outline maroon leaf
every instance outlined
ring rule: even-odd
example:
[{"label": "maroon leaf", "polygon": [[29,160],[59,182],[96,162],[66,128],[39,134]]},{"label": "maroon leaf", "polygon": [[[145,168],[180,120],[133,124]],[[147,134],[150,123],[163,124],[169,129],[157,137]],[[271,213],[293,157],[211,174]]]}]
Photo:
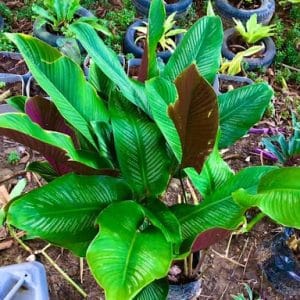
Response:
[{"label": "maroon leaf", "polygon": [[181,165],[182,168],[189,167],[194,167],[199,173],[206,158],[213,149],[218,127],[218,106],[216,94],[209,84],[199,73],[196,66],[193,63],[178,76],[175,82],[177,89],[179,98],[174,105],[170,105],[168,110],[169,114],[175,125],[181,140],[183,153]]},{"label": "maroon leaf", "polygon": [[224,239],[230,235],[231,231],[225,229],[217,228],[215,229],[211,229],[199,234],[194,243],[192,247],[192,251],[194,252],[209,248],[209,247],[218,242]]}]

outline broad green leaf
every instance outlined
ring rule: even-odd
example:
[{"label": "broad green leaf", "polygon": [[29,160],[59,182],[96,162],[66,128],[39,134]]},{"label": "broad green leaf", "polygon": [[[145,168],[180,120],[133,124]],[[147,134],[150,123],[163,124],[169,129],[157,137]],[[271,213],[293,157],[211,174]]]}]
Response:
[{"label": "broad green leaf", "polygon": [[243,170],[231,178],[212,194],[209,196],[197,206],[189,205],[178,205],[170,208],[177,217],[182,227],[182,230],[184,241],[181,248],[182,253],[189,251],[196,237],[201,233],[209,229],[216,228],[220,228],[232,230],[236,229],[244,220],[243,216],[246,209],[235,202],[232,197],[232,193],[242,188],[246,190],[246,191],[255,192],[262,176],[277,167],[264,166],[266,167],[250,167]]},{"label": "broad green leaf", "polygon": [[1,208],[0,209],[0,229],[4,223],[6,215],[4,210]]},{"label": "broad green leaf", "polygon": [[134,299],[135,300],[165,300],[167,297],[169,289],[169,285],[167,279],[165,278],[161,278],[163,279],[156,280],[151,283],[142,290]]},{"label": "broad green leaf", "polygon": [[184,170],[194,185],[201,194],[203,198],[205,198],[213,193],[224,184],[227,180],[231,178],[234,174],[229,166],[222,158],[219,152],[217,142],[214,147],[213,152],[209,156],[205,162],[200,174],[199,174],[192,168],[188,168]]},{"label": "broad green leaf", "polygon": [[20,196],[24,190],[27,184],[27,180],[24,178],[20,180],[19,180],[12,190],[9,195],[10,197],[10,199],[14,199],[16,197]]},{"label": "broad green leaf", "polygon": [[199,19],[186,33],[181,42],[177,47],[175,51],[170,58],[163,72],[162,76],[172,81],[174,81],[187,67],[193,63],[196,63],[197,67],[201,74],[208,82],[212,83],[219,68],[221,56],[221,50],[223,39],[223,30],[221,21],[219,17],[208,16]]},{"label": "broad green leaf", "polygon": [[192,64],[177,77],[175,83],[178,93],[178,100],[173,104],[169,105],[168,110],[168,114],[173,121],[180,137],[182,148],[182,155],[181,168],[194,167],[199,173],[206,158],[213,149],[218,128],[218,107],[216,94],[209,84],[199,73],[195,65]]},{"label": "broad green leaf", "polygon": [[55,22],[55,19],[53,15],[48,12],[48,11],[41,7],[35,4],[32,5],[32,10],[35,15],[39,16],[39,18],[41,18],[46,19],[46,20],[51,22],[51,23]]},{"label": "broad green leaf", "polygon": [[147,51],[148,57],[148,79],[158,75],[157,62],[156,58],[157,54],[157,47],[159,42],[161,38],[164,33],[164,22],[166,17],[165,6],[162,0],[153,0],[150,4],[148,23],[149,29],[149,33],[147,37],[148,53]]},{"label": "broad green leaf", "polygon": [[220,120],[221,134],[219,145],[219,149],[225,148],[233,144],[237,140],[247,133],[250,128],[260,120],[273,95],[273,92],[270,86],[264,83],[258,83],[235,89],[224,94],[218,96]]},{"label": "broad green leaf", "polygon": [[131,80],[126,74],[119,61],[117,56],[111,49],[106,46],[102,40],[97,34],[96,32],[90,25],[82,23],[72,24],[69,28],[75,34],[94,61],[104,74],[114,82],[120,89],[123,95],[131,102],[139,107],[145,112],[149,113],[149,109],[146,98],[144,86],[140,83],[134,80]]},{"label": "broad green leaf", "polygon": [[174,103],[178,97],[176,87],[173,83],[162,78],[158,77],[146,82],[146,92],[152,113],[154,119],[169,145],[173,152],[179,163],[182,159],[182,151],[180,138],[174,123],[171,119],[168,114],[168,105]]},{"label": "broad green leaf", "polygon": [[71,137],[65,134],[57,132],[45,130],[35,123],[32,122],[27,115],[20,113],[9,113],[0,115],[0,134],[11,138],[39,152],[44,155],[51,157],[58,162],[80,163],[94,169],[110,168],[111,167],[102,160],[94,156],[88,156],[76,150],[73,144]]},{"label": "broad green leaf", "polygon": [[54,180],[54,179],[58,177],[58,175],[52,167],[48,162],[39,162],[38,161],[30,163],[26,169],[28,171],[33,172],[39,174],[42,178],[48,182],[50,182]]},{"label": "broad green leaf", "polygon": [[285,226],[291,227],[300,228],[300,167],[290,167],[288,168],[284,168],[272,171],[263,176],[259,184],[257,194],[253,194],[242,189],[233,194],[234,200],[239,204],[247,208],[254,206],[256,206],[264,213],[277,222]]},{"label": "broad green leaf", "polygon": [[160,229],[165,236],[166,240],[174,244],[178,244],[182,241],[181,226],[176,217],[166,205],[157,199],[152,199],[144,208],[149,219],[153,225]]},{"label": "broad green leaf", "polygon": [[6,100],[7,103],[16,109],[20,112],[24,113],[25,111],[25,104],[27,97],[25,96],[15,96]]},{"label": "broad green leaf", "polygon": [[120,94],[115,93],[110,102],[110,110],[116,151],[122,175],[130,185],[139,198],[158,195],[164,191],[169,180],[170,173],[172,162],[169,156],[166,143],[156,124],[149,120],[143,112],[139,112],[136,107],[129,102]]},{"label": "broad green leaf", "polygon": [[90,131],[89,121],[108,121],[108,113],[103,101],[97,95],[95,90],[85,79],[83,72],[79,66],[67,57],[62,55],[58,50],[35,38],[21,34],[7,34],[8,37],[16,44],[31,72],[38,83],[49,95],[64,118],[85,137],[91,144],[96,146]]},{"label": "broad green leaf", "polygon": [[145,287],[155,280],[166,276],[171,263],[172,257],[171,245],[166,240],[164,236],[160,230],[151,225],[142,231],[141,226],[145,220],[146,216],[141,206],[135,202],[131,201],[125,201],[113,204],[108,207],[99,215],[97,223],[99,224],[100,231],[88,248],[87,255],[87,260],[93,274],[97,281],[104,289],[107,300],[126,299],[131,299],[135,296]]},{"label": "broad green leaf", "polygon": [[101,176],[83,176],[72,174],[65,175],[67,176],[60,177],[48,184],[38,189],[32,191],[18,198],[12,202],[8,209],[7,216],[7,220],[9,224],[27,232],[31,236],[39,237],[53,243],[70,249],[78,255],[83,256],[89,243],[95,236],[97,232],[95,221],[102,209],[112,202],[126,200],[132,197],[131,192],[124,180],[111,177]]}]

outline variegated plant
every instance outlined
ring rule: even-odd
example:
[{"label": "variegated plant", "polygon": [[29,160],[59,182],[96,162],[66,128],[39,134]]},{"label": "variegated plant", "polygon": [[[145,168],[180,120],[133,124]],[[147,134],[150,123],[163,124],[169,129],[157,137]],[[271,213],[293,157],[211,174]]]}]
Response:
[{"label": "variegated plant", "polygon": [[[143,59],[141,81],[129,78],[121,67],[117,55],[108,48],[90,25],[78,22],[69,27],[93,59],[88,81],[78,65],[55,49],[32,37],[20,34],[7,35],[18,47],[37,82],[50,95],[51,101],[36,96],[29,99],[20,97],[9,100],[20,112],[0,115],[0,133],[27,145],[43,154],[48,162],[32,164],[29,169],[39,173],[50,182],[44,186],[12,200],[0,215],[11,226],[24,230],[31,236],[39,237],[59,246],[69,249],[79,256],[86,257],[95,279],[104,288],[107,299],[164,299],[169,289],[164,279],[173,260],[183,259],[200,240],[201,235],[212,229],[219,228],[234,230],[243,224],[245,211],[254,205],[274,220],[288,226],[300,227],[300,169],[263,166],[247,168],[234,175],[220,156],[219,149],[229,146],[246,133],[250,127],[260,119],[273,94],[268,84],[259,83],[239,88],[217,97],[211,86],[219,68],[222,39],[222,27],[219,17],[209,16],[198,20],[185,35],[162,71],[156,60],[156,47],[164,31],[165,10],[162,0],[152,0],[150,9],[148,47]],[[169,207],[161,201],[172,176],[187,173],[204,198],[198,205],[184,203]],[[218,127],[221,135],[216,143]]]}]

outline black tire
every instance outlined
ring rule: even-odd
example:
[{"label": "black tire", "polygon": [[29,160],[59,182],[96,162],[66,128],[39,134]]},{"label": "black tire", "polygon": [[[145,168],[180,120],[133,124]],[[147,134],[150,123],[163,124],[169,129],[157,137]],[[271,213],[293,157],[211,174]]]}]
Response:
[{"label": "black tire", "polygon": [[226,27],[232,26],[234,24],[231,18],[235,18],[240,20],[244,23],[250,18],[252,14],[256,13],[257,15],[258,22],[265,24],[269,24],[275,11],[275,0],[261,0],[261,5],[259,8],[250,10],[239,9],[230,4],[228,0],[216,0],[215,3],[216,10],[222,18],[224,25],[228,25]]},{"label": "black tire", "polygon": [[[276,49],[275,45],[273,41],[269,36],[261,41],[264,43],[265,49],[264,56],[261,58],[246,58],[243,60],[247,63],[248,67],[248,70],[254,70],[258,68],[264,67],[265,68],[271,65],[274,60],[276,53]],[[231,60],[235,57],[235,53],[230,50],[228,46],[228,41],[231,36],[235,34],[235,32],[236,32],[234,28],[231,28],[224,31],[224,38],[222,48],[222,54],[226,59]]]},{"label": "black tire", "polygon": [[[191,0],[178,0],[178,2],[177,3],[169,4],[165,4],[166,11],[167,15],[169,15],[174,12],[176,11],[176,15],[175,18],[183,17],[187,12],[191,6],[193,1]],[[133,3],[137,10],[139,14],[140,14],[145,17],[149,17],[148,16],[150,5],[151,0],[133,0]]]},{"label": "black tire", "polygon": [[[64,36],[62,35],[56,35],[51,33],[47,31],[46,26],[46,24],[40,27],[37,26],[38,22],[36,20],[33,25],[33,35],[45,42],[54,47],[58,47],[58,39],[64,38]],[[82,7],[75,13],[80,17],[93,17],[94,15],[88,10]],[[78,43],[81,53],[85,53],[85,50],[79,41]]]},{"label": "black tire", "polygon": [[225,81],[241,83],[245,83],[245,85],[250,85],[254,83],[250,78],[239,76],[235,76],[223,74],[217,74],[217,75],[213,84],[213,88],[217,95],[218,95],[222,94],[220,90],[220,83],[221,81]]},{"label": "black tire", "polygon": [[[140,47],[135,44],[135,35],[136,31],[135,27],[141,26],[145,20],[138,20],[133,23],[133,24],[129,26],[126,32],[124,40],[124,52],[127,53],[131,53],[137,58],[141,58],[143,55],[144,49]],[[157,54],[157,56],[161,58],[164,62],[167,62],[170,57],[172,53],[169,51],[162,51]],[[180,35],[176,36],[175,41],[176,44],[178,45],[181,40],[182,40],[183,36],[181,33]]]}]

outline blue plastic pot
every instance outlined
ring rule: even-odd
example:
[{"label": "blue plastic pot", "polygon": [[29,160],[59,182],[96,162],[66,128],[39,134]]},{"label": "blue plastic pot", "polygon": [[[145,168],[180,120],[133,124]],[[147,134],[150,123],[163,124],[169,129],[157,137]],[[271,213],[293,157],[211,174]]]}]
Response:
[{"label": "blue plastic pot", "polygon": [[170,283],[169,288],[169,292],[167,298],[167,300],[190,300],[195,299],[201,294],[202,288],[202,280],[200,279],[188,283],[175,285]]},{"label": "blue plastic pot", "polygon": [[46,277],[46,273],[44,268],[42,264],[38,262],[30,262],[26,263],[19,264],[2,267],[0,269],[0,299],[5,300],[49,300],[48,287]]},{"label": "blue plastic pot", "polygon": [[[193,1],[191,0],[179,0],[175,3],[169,4],[165,4],[165,7],[167,15],[174,13],[172,12],[176,12],[176,14],[175,18],[183,17],[188,11],[191,6]],[[151,0],[133,0],[133,3],[137,10],[139,14],[145,17],[149,17],[148,16],[150,5]]]},{"label": "blue plastic pot", "polygon": [[232,19],[233,18],[241,20],[245,24],[252,14],[257,13],[257,18],[259,23],[269,24],[275,11],[275,0],[261,0],[261,5],[259,8],[246,10],[247,9],[239,9],[234,6],[227,0],[215,0],[215,7],[217,12],[222,18],[223,23],[226,28],[230,27],[235,24]]},{"label": "blue plastic pot", "polygon": [[[265,49],[262,57],[258,58],[244,58],[244,60],[247,64],[248,66],[248,70],[254,70],[260,68],[266,68],[270,66],[273,62],[275,58],[276,53],[276,49],[275,45],[273,41],[270,37],[266,37],[268,38],[265,38],[261,41],[264,45]],[[222,56],[229,60],[232,60],[236,54],[229,49],[229,45],[228,40],[236,34],[236,30],[234,28],[230,28],[224,31],[224,38],[222,48]]]}]

